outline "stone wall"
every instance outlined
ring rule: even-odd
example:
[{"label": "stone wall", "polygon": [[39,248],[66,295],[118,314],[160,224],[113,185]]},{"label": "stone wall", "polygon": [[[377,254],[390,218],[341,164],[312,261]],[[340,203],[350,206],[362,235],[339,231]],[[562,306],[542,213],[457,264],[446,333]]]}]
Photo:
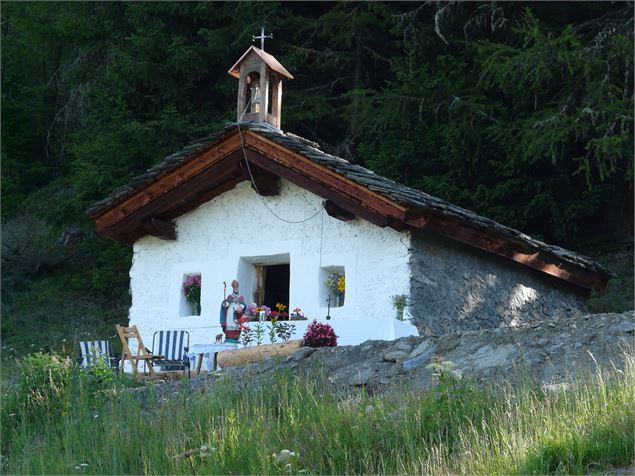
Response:
[{"label": "stone wall", "polygon": [[504,326],[516,326],[523,323],[573,316],[585,311],[584,291],[563,281],[501,257],[428,233],[420,232],[412,235],[410,265],[411,269],[410,314],[422,335],[429,334],[439,335],[460,330],[465,331]]}]

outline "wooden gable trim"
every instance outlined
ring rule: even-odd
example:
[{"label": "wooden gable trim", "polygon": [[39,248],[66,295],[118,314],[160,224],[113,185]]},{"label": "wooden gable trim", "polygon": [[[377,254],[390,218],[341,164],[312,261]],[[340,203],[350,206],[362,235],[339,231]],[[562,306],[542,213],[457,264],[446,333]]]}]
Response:
[{"label": "wooden gable trim", "polygon": [[265,156],[260,152],[247,148],[245,154],[250,163],[266,169],[275,174],[325,199],[334,201],[342,208],[348,212],[366,220],[378,226],[383,227],[391,225],[391,220],[375,210],[366,207],[361,203],[346,197],[336,190],[327,185],[284,165]]},{"label": "wooden gable trim", "polygon": [[106,211],[93,217],[95,219],[98,230],[110,227],[170,191],[175,189],[190,179],[225,157],[240,149],[240,139],[237,132],[225,138],[222,142],[195,156],[181,165],[161,176],[151,183]]},{"label": "wooden gable trim", "polygon": [[243,153],[235,152],[230,155],[218,160],[203,171],[168,190],[148,203],[127,214],[121,219],[110,225],[103,226],[98,223],[97,228],[98,233],[115,238],[120,235],[123,241],[129,242],[135,237],[144,236],[144,226],[148,219],[155,218],[166,222],[181,215],[171,215],[170,211],[176,208],[180,208],[180,214],[187,213],[186,207],[194,207],[200,205],[201,194],[205,195],[207,201],[226,190],[224,186],[230,182],[235,187],[237,175],[241,177],[239,181],[245,180],[238,170],[238,163]]},{"label": "wooden gable trim", "polygon": [[406,216],[406,207],[399,205],[393,201],[374,192],[348,179],[325,167],[315,163],[302,155],[250,131],[246,131],[243,135],[245,144],[268,158],[272,161],[308,177],[329,187],[341,194],[355,200],[367,208],[393,221],[403,223]]}]

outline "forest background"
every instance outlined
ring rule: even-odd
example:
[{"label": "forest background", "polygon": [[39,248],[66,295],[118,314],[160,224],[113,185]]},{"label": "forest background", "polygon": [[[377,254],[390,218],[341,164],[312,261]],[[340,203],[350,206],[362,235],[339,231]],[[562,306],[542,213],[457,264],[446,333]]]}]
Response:
[{"label": "forest background", "polygon": [[296,78],[285,85],[282,128],[317,142],[327,151],[552,243],[591,255],[617,272],[607,295],[593,297],[589,304],[594,311],[620,311],[633,307],[633,2],[576,2],[276,3],[3,2],[1,16],[2,94],[1,113],[2,207],[2,357],[21,354],[32,348],[71,350],[74,337],[107,338],[117,322],[126,322],[130,298],[127,286],[132,248],[98,237],[84,209],[193,139],[219,129],[234,119],[237,81],[226,73],[264,24],[276,37],[265,45]]}]

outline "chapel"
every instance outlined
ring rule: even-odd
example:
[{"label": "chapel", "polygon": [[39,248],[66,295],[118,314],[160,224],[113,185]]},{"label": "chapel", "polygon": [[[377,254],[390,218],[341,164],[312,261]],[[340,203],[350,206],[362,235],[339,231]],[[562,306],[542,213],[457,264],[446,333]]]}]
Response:
[{"label": "chapel", "polygon": [[[289,310],[298,307],[309,317],[345,320],[397,317],[414,323],[420,333],[440,334],[457,330],[473,330],[574,315],[585,310],[584,300],[592,290],[603,291],[611,274],[599,264],[572,251],[541,242],[521,232],[421,191],[402,185],[320,149],[319,144],[282,130],[282,86],[294,78],[263,46],[251,46],[228,71],[237,81],[236,121],[184,147],[88,209],[99,234],[134,247],[130,279],[131,305],[129,321],[150,333],[155,329],[184,328],[203,334],[215,320],[228,283],[237,278],[246,301],[270,307],[282,302]],[[183,284],[194,275],[200,282],[200,306],[192,306],[184,296]]]}]

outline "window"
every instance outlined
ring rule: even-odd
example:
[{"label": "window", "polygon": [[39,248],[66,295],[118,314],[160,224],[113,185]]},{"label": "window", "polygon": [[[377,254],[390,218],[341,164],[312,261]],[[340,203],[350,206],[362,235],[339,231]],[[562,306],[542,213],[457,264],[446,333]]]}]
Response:
[{"label": "window", "polygon": [[240,290],[245,299],[259,306],[264,304],[271,308],[275,308],[276,303],[281,303],[288,307],[290,296],[290,256],[287,252],[283,254],[241,257],[237,274],[237,278],[240,283]]},{"label": "window", "polygon": [[179,316],[197,316],[201,315],[201,289],[202,281],[200,273],[191,273],[183,275],[181,287],[179,311]]},{"label": "window", "polygon": [[289,307],[290,264],[281,264],[279,265],[273,265],[263,266],[264,280],[264,296],[261,303],[275,310],[276,303],[281,303]]},{"label": "window", "polygon": [[328,266],[320,269],[320,280],[321,284],[320,293],[320,306],[325,307],[330,303],[330,307],[341,307],[344,305],[346,293],[346,285],[345,268],[342,266]]}]

